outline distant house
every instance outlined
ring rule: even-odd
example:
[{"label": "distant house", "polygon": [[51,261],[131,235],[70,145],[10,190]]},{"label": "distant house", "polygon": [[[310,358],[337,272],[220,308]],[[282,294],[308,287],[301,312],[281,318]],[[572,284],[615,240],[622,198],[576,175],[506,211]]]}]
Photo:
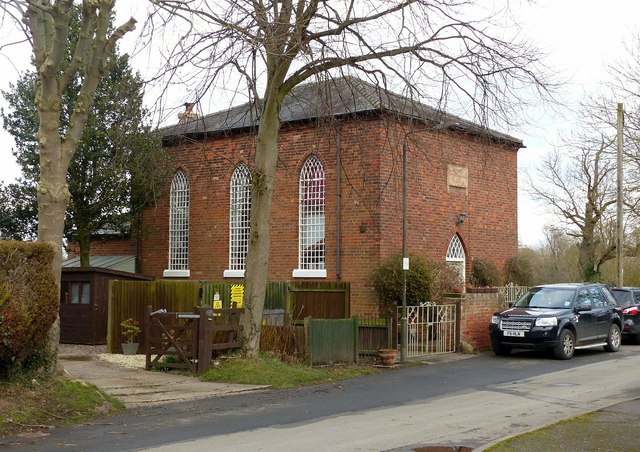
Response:
[{"label": "distant house", "polygon": [[[473,258],[483,258],[502,266],[506,259],[517,254],[517,151],[524,146],[520,140],[393,94],[356,78],[348,77],[296,87],[284,101],[281,116],[282,125],[271,222],[272,242],[268,276],[271,281],[298,280],[343,281],[351,282],[351,314],[373,311],[375,303],[368,276],[381,260],[402,250],[403,147],[406,151],[407,235],[408,252],[457,267],[462,288],[466,283]],[[220,279],[234,281],[243,276],[249,233],[250,189],[255,153],[256,128],[260,117],[252,103],[205,116],[183,115],[187,120],[162,130],[164,144],[169,150],[176,165],[169,195],[143,214],[144,237],[136,248],[140,273],[157,278]],[[99,254],[120,254],[105,241],[99,249]]]}]

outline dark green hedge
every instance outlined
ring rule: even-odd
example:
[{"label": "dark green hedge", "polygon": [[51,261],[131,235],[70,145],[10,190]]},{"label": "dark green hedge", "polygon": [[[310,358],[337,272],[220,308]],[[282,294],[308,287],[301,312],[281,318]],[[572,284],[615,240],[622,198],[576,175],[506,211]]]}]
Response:
[{"label": "dark green hedge", "polygon": [[[378,299],[379,312],[381,316],[391,316],[396,308],[402,305],[403,277],[402,263],[403,259],[402,255],[397,254],[384,259],[372,273],[370,279]],[[427,301],[431,301],[431,292],[432,278],[431,269],[427,260],[419,256],[411,255],[409,269],[406,275],[406,305],[415,305]]]},{"label": "dark green hedge", "polygon": [[40,243],[29,243],[13,241],[0,241],[0,378],[6,378],[29,367],[37,366],[49,330],[58,316],[59,302],[58,288],[51,272],[51,266],[55,254],[49,245]]}]

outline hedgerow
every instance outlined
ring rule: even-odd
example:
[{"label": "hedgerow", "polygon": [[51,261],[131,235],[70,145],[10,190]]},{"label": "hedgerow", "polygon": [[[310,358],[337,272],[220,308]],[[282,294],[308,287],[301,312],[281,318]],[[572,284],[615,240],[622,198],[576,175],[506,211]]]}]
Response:
[{"label": "hedgerow", "polygon": [[22,373],[41,370],[46,367],[51,358],[44,355],[44,347],[48,332],[57,318],[59,305],[58,289],[51,271],[51,266],[54,254],[50,246],[42,243],[31,243],[12,241],[0,241],[0,378],[9,379]]}]

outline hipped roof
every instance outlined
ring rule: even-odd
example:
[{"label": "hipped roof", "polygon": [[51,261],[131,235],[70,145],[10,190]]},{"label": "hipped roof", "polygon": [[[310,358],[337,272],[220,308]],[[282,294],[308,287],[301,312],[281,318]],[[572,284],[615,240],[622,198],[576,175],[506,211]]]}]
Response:
[{"label": "hipped roof", "polygon": [[[300,85],[294,88],[284,99],[280,114],[281,124],[285,124],[331,117],[340,117],[374,113],[381,114],[392,114],[408,120],[415,120],[438,129],[447,129],[484,136],[495,141],[503,142],[518,148],[524,147],[522,141],[512,136],[493,130],[394,93],[355,77],[347,76],[325,81]],[[258,127],[259,119],[255,102],[251,102],[164,128],[160,130],[163,141],[170,142],[185,137],[200,139],[224,133],[245,131]]]}]

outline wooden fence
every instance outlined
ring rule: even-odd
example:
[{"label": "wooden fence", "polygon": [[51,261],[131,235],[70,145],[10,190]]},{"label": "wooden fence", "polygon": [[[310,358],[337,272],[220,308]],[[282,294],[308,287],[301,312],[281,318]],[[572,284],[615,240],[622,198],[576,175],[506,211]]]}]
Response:
[{"label": "wooden fence", "polygon": [[[153,311],[161,309],[171,312],[192,312],[195,307],[208,306],[219,308],[231,308],[232,300],[242,300],[242,284],[223,281],[182,281],[166,280],[144,281],[123,281],[115,280],[110,282],[107,333],[107,348],[112,353],[120,353],[122,340],[120,328],[120,323],[129,318],[142,322],[147,314],[147,307],[151,306]],[[270,325],[285,325],[290,323],[292,319],[303,319],[300,315],[316,318],[349,318],[349,284],[330,282],[272,282],[267,285],[265,301],[265,314]],[[141,351],[146,349],[146,334],[143,332],[138,339]]]},{"label": "wooden fence", "polygon": [[349,283],[341,282],[296,282],[288,284],[288,290],[289,294],[287,308],[287,312],[290,313],[293,322],[301,324],[306,317],[310,317],[316,319],[344,319],[350,317],[350,287]]},{"label": "wooden fence", "polygon": [[358,324],[359,350],[359,355],[376,355],[379,349],[384,348],[389,348],[393,347],[393,317],[382,318],[366,316],[356,316]]}]

